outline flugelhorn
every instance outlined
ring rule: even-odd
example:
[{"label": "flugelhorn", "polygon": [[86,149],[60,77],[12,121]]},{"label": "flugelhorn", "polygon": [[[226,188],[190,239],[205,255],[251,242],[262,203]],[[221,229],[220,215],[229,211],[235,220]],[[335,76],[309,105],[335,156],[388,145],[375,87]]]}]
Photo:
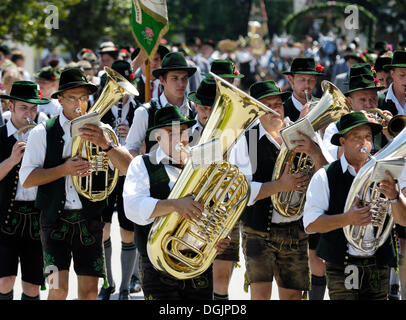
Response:
[{"label": "flugelhorn", "polygon": [[[74,138],[72,146],[72,157],[77,157],[88,161],[91,165],[91,175],[83,177],[77,176],[72,176],[74,186],[78,194],[94,202],[104,200],[114,189],[118,180],[119,172],[117,168],[111,169],[109,164],[109,160],[105,152],[102,151],[100,147],[88,141],[84,141],[80,136]],[[104,69],[107,75],[106,83],[101,94],[98,99],[88,112],[97,112],[100,120],[108,110],[120,99],[126,94],[138,95],[138,91],[133,85],[117,72],[110,68],[106,67]],[[115,145],[120,145],[114,131],[108,128],[103,128],[104,131]]]},{"label": "flugelhorn", "polygon": [[[192,195],[196,201],[200,202],[204,206],[203,218],[198,222],[183,218],[175,211],[166,216],[156,218],[150,230],[147,245],[148,256],[155,268],[179,279],[193,278],[202,273],[211,265],[216,255],[216,244],[230,233],[247,204],[250,192],[250,185],[247,179],[236,167],[225,160],[213,163],[207,167],[194,169],[190,158],[186,164],[169,195],[168,199],[176,199]],[[221,147],[221,155],[226,159],[228,151],[235,142],[253,122],[263,115],[270,112],[278,114],[226,81],[214,74],[210,73],[216,82],[217,91],[211,114],[206,124],[199,142],[199,145],[218,139]]]},{"label": "flugelhorn", "polygon": [[[332,122],[339,120],[341,116],[352,111],[348,101],[338,88],[328,81],[324,80],[321,84],[323,90],[323,94],[320,100],[309,112],[306,117],[313,126],[315,132],[325,127]],[[287,164],[290,164],[289,174],[302,173],[311,177],[314,173],[314,164],[312,159],[307,155],[303,153],[297,153],[288,149],[286,145],[283,143],[280,150],[275,165],[272,180],[278,180],[282,175]],[[301,214],[304,206],[306,191],[289,191],[287,192],[279,192],[271,195],[272,202],[274,207],[282,216],[289,217],[297,216]]]}]

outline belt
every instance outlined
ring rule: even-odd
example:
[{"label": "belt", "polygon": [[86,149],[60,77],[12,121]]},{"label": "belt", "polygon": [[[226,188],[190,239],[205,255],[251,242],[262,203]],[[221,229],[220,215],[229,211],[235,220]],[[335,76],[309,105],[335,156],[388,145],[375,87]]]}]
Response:
[{"label": "belt", "polygon": [[303,222],[302,218],[299,219],[291,222],[275,223],[271,223],[271,227],[274,228],[275,226],[275,228],[279,227],[283,228],[287,226],[302,226],[303,228]]},{"label": "belt", "polygon": [[377,265],[376,257],[374,256],[369,257],[353,256],[350,255],[348,259],[348,263],[360,266],[373,266]]},{"label": "belt", "polygon": [[16,200],[18,201],[13,201],[13,211],[22,214],[26,214],[34,212],[39,212],[39,209],[35,208],[35,201],[20,201]]}]

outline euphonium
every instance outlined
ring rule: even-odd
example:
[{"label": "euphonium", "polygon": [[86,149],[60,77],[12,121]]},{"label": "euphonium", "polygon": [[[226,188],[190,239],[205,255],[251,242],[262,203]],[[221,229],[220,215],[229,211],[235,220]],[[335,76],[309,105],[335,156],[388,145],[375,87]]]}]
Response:
[{"label": "euphonium", "polygon": [[[325,127],[332,122],[340,119],[342,115],[350,112],[351,108],[349,102],[339,89],[334,86],[331,82],[325,80],[321,84],[323,90],[323,94],[320,100],[309,112],[306,117],[313,126],[315,132]],[[287,164],[290,164],[289,174],[301,173],[312,176],[314,172],[314,164],[311,158],[307,155],[303,153],[297,153],[288,149],[285,144],[282,144],[278,157],[275,164],[272,180],[278,180],[282,175]],[[293,217],[301,214],[304,207],[306,191],[290,191],[288,192],[280,192],[272,195],[271,197],[274,208],[283,216],[288,217]]]},{"label": "euphonium", "polygon": [[[80,136],[74,138],[72,146],[72,157],[78,157],[88,161],[91,165],[92,174],[84,177],[72,176],[73,183],[76,190],[80,195],[94,202],[104,200],[114,189],[117,183],[119,173],[118,168],[110,169],[109,160],[105,153],[96,145],[88,141],[84,141]],[[110,68],[106,67],[104,69],[107,75],[106,83],[101,94],[98,99],[88,112],[98,112],[100,120],[108,110],[120,99],[126,94],[138,95],[138,91],[133,85],[117,72]],[[119,144],[116,136],[112,130],[108,128],[103,128],[104,131],[115,145]]]},{"label": "euphonium", "polygon": [[388,131],[393,132],[394,138],[382,149],[375,154],[359,171],[354,179],[347,197],[344,212],[348,211],[357,196],[361,207],[371,205],[372,218],[370,224],[366,226],[358,226],[350,225],[343,228],[344,234],[348,242],[357,249],[365,253],[374,254],[377,249],[384,243],[390,234],[394,223],[393,218],[390,214],[390,204],[387,198],[376,190],[377,183],[370,180],[376,161],[384,159],[387,160],[394,159],[406,156],[406,130],[404,129],[406,125],[406,116],[394,116],[388,125]]},{"label": "euphonium", "polygon": [[[170,193],[168,199],[176,199],[191,195],[204,206],[203,218],[198,222],[186,219],[175,212],[155,219],[148,237],[147,248],[149,259],[157,270],[163,271],[178,279],[187,279],[192,278],[204,272],[212,263],[216,255],[216,245],[219,240],[226,237],[230,232],[247,204],[250,192],[250,185],[245,176],[239,172],[238,168],[224,160],[217,163],[213,163],[207,168],[194,169],[189,159]],[[238,138],[256,119],[269,112],[275,112],[237,88],[215,75],[211,73],[216,82],[217,90],[216,96],[212,111],[203,131],[199,144],[205,143],[218,138],[221,144],[221,153],[225,159],[228,151]]]}]

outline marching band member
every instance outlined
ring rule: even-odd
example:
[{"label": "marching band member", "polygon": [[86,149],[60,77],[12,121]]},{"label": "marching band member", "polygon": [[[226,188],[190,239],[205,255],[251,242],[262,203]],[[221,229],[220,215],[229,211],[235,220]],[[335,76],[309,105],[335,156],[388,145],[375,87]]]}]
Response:
[{"label": "marching band member", "polygon": [[188,66],[183,54],[176,52],[171,52],[164,56],[161,68],[155,69],[152,73],[155,78],[160,79],[160,82],[163,87],[163,91],[158,99],[153,99],[149,102],[136,109],[134,116],[133,123],[128,134],[126,142],[126,147],[133,156],[140,155],[145,141],[146,152],[149,152],[151,148],[156,142],[146,135],[147,129],[153,126],[154,115],[156,111],[164,107],[172,105],[178,106],[183,115],[193,118],[195,110],[193,105],[189,103],[185,94],[189,78],[196,72],[196,68]]},{"label": "marching band member", "polygon": [[[120,225],[121,247],[121,271],[122,277],[118,300],[129,300],[129,286],[132,273],[135,265],[136,249],[134,242],[134,223],[126,218],[123,207],[122,193],[125,177],[121,172],[117,184],[113,191],[108,198],[107,205],[102,214],[104,224],[103,235],[103,241],[105,256],[107,277],[109,284],[108,288],[101,287],[99,294],[98,299],[103,300],[109,300],[111,295],[115,290],[115,285],[112,273],[111,261],[112,251],[112,247],[110,235],[110,231],[113,212],[117,210],[119,225]],[[102,122],[110,125],[115,131],[119,139],[120,144],[124,146],[126,137],[133,120],[135,110],[137,106],[136,97],[127,94],[110,108],[106,113],[101,120]],[[127,80],[132,83],[134,80],[134,74],[128,61],[118,60],[112,64],[112,69],[118,72]],[[105,73],[102,77],[103,87],[105,83],[107,75]]]},{"label": "marching band member", "polygon": [[[385,88],[378,82],[374,81],[375,78],[372,70],[369,64],[364,63],[362,64],[354,64],[350,70],[349,90],[344,93],[350,104],[352,110],[357,112],[373,108],[378,108],[378,97],[377,92]],[[331,123],[326,129],[323,138],[323,142],[327,149],[335,160],[339,159],[342,153],[342,147],[332,144],[330,140],[333,135],[338,132],[337,122]],[[383,139],[381,132],[375,137],[374,146],[374,152],[378,151],[388,141]]]},{"label": "marching band member", "polygon": [[[231,241],[230,245],[223,254],[217,256],[213,264],[213,272],[214,300],[228,300],[228,289],[233,269],[239,261],[240,235],[240,220],[234,226],[230,233]],[[210,71],[235,86],[238,79],[244,78],[243,74],[239,73],[235,65],[231,60],[225,59],[217,59],[212,61]],[[211,79],[211,75],[208,73],[201,74],[207,77],[207,79]],[[213,100],[215,96],[215,85],[214,88],[214,93]]]},{"label": "marching band member", "polygon": [[[321,234],[317,249],[317,255],[326,261],[326,273],[329,280],[328,285],[330,300],[387,299],[388,295],[389,273],[389,268],[396,266],[396,259],[392,241],[392,234],[385,242],[372,256],[359,251],[348,243],[344,235],[342,228],[348,225],[355,225],[364,226],[370,223],[372,214],[369,206],[358,207],[358,203],[354,202],[350,209],[344,213],[345,202],[353,180],[358,171],[368,161],[368,155],[360,150],[364,148],[371,153],[374,136],[382,130],[382,126],[368,121],[367,117],[361,112],[352,112],[341,117],[339,124],[340,131],[331,138],[332,143],[343,147],[344,151],[339,159],[316,172],[312,178],[306,196],[306,201],[304,211],[304,226],[307,233],[317,232]],[[391,200],[392,209],[402,204],[395,200],[393,179],[385,180],[390,188],[381,186],[379,190]],[[355,277],[349,286],[346,278],[351,273],[346,268],[356,268]],[[392,213],[395,221],[400,221],[398,211],[393,209]]]},{"label": "marching band member", "polygon": [[[181,171],[180,166],[185,165],[186,157],[184,152],[177,150],[176,145],[180,143],[187,147],[188,139],[187,128],[194,126],[197,120],[188,120],[181,112],[177,106],[168,106],[158,110],[155,115],[153,127],[149,128],[147,134],[153,133],[158,143],[158,147],[150,153],[135,157],[129,166],[124,186],[123,197],[126,216],[136,224],[136,244],[140,254],[140,266],[141,284],[145,299],[176,299],[183,300],[198,299],[211,300],[213,295],[213,283],[211,267],[199,276],[186,280],[179,280],[158,271],[153,266],[148,257],[146,245],[149,231],[155,218],[167,215],[175,211],[185,218],[198,220],[202,215],[203,207],[190,196],[178,199],[167,199],[169,194]],[[228,244],[227,239],[219,242],[218,249],[223,250]],[[173,125],[174,121],[179,122]]]},{"label": "marching band member", "polygon": [[[48,66],[43,68],[35,75],[35,79],[39,86],[44,97],[51,101],[47,104],[39,106],[39,111],[45,113],[49,118],[59,115],[60,111],[63,108],[57,99],[52,99],[51,96],[54,92],[58,90],[59,81],[60,75],[55,68],[50,67],[52,66]],[[36,123],[43,122],[41,121]]]},{"label": "marching band member", "polygon": [[19,171],[26,144],[18,135],[18,131],[27,125],[27,118],[35,118],[38,104],[47,104],[50,100],[40,97],[37,84],[30,81],[18,81],[13,83],[10,94],[0,96],[9,100],[8,105],[11,114],[11,118],[6,125],[0,127],[0,208],[0,300],[12,300],[14,283],[17,275],[19,259],[22,275],[22,291],[21,300],[40,300],[39,289],[44,282],[43,271],[42,250],[39,232],[39,210],[34,204],[37,191],[36,187],[24,189],[19,178]]},{"label": "marching band member", "polygon": [[[303,290],[308,290],[310,285],[308,255],[308,238],[303,229],[302,214],[289,218],[283,217],[274,209],[270,196],[278,192],[294,190],[305,190],[310,178],[302,173],[288,174],[288,164],[280,179],[272,181],[274,167],[282,141],[279,130],[285,127],[283,101],[289,97],[289,92],[281,92],[274,81],[265,81],[253,84],[250,88],[250,95],[280,114],[280,117],[271,113],[261,116],[259,124],[246,131],[245,135],[240,138],[230,154],[230,158],[248,178],[251,182],[251,193],[247,208],[243,214],[243,248],[246,264],[246,275],[251,291],[251,299],[271,299],[272,283],[274,276],[278,285],[280,299],[288,300],[301,299]],[[294,151],[307,153],[314,161],[316,169],[327,163],[318,146],[308,136],[302,135],[303,140],[295,141],[297,145]]]},{"label": "marching band member", "polygon": [[[283,74],[287,75],[289,83],[293,90],[292,94],[284,103],[284,114],[293,122],[303,117],[308,113],[311,102],[319,100],[311,95],[317,83],[317,77],[323,75],[323,66],[315,64],[314,58],[295,58],[291,65],[290,71],[283,72]],[[319,238],[317,234],[309,235],[309,260],[311,275],[311,288],[309,292],[309,300],[323,300],[326,285],[325,270],[324,262],[315,254],[315,249],[317,245]]]},{"label": "marching band member", "polygon": [[[72,139],[70,132],[70,122],[88,109],[88,96],[97,90],[96,86],[88,82],[83,72],[78,68],[68,68],[62,72],[59,85],[59,90],[53,94],[51,98],[58,98],[63,108],[59,115],[36,127],[30,133],[20,172],[20,177],[24,188],[38,186],[36,203],[41,210],[40,227],[44,258],[44,274],[48,277],[52,271],[52,284],[50,285],[48,299],[66,299],[68,292],[69,268],[73,256],[75,271],[78,277],[78,299],[97,299],[98,277],[105,277],[102,238],[103,223],[101,217],[106,201],[93,202],[79,195],[72,182],[72,176],[84,177],[90,175],[90,163],[72,156]],[[130,154],[121,148],[113,145],[101,128],[93,125],[88,124],[81,128],[81,138],[97,145],[105,152],[112,164],[125,174],[131,158]]]}]

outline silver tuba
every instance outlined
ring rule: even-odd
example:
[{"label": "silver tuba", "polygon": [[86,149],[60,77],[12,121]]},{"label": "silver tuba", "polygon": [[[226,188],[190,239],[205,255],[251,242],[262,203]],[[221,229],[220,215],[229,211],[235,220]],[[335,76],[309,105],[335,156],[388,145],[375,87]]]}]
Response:
[{"label": "silver tuba", "polygon": [[[374,254],[379,247],[384,243],[390,234],[394,223],[393,218],[390,213],[391,211],[389,200],[383,195],[376,190],[377,182],[371,181],[371,177],[376,161],[384,159],[387,160],[406,157],[406,129],[399,131],[399,120],[402,120],[401,116],[396,116],[389,122],[388,127],[389,132],[399,132],[393,140],[389,143],[361,168],[357,175],[354,179],[347,197],[344,212],[348,211],[356,197],[359,198],[361,206],[371,205],[372,216],[372,220],[370,224],[366,226],[358,226],[350,225],[343,228],[344,234],[348,242],[358,250],[365,253]],[[372,236],[368,237],[368,229],[372,230]],[[392,128],[396,125],[396,129]]]}]

